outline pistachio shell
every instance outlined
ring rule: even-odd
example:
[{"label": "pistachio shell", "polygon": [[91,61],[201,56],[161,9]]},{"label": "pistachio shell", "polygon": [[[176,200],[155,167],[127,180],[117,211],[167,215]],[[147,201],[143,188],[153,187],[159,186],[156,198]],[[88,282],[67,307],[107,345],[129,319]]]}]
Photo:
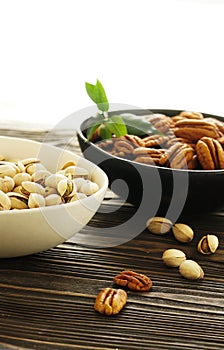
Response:
[{"label": "pistachio shell", "polygon": [[45,205],[48,206],[54,205],[58,205],[63,203],[61,196],[60,196],[57,194],[51,194],[46,197],[45,198]]},{"label": "pistachio shell", "polygon": [[203,254],[208,255],[214,253],[217,249],[219,245],[219,241],[217,236],[213,235],[212,235],[206,234],[208,235],[203,236],[199,242],[197,248],[198,251]]},{"label": "pistachio shell", "polygon": [[65,179],[67,179],[66,176],[62,175],[63,174],[59,174],[55,173],[57,174],[53,174],[46,178],[45,182],[45,186],[50,187],[57,188],[58,183],[62,180]]},{"label": "pistachio shell", "polygon": [[99,190],[99,186],[95,183],[91,181],[84,181],[86,182],[82,184],[80,190],[81,193],[83,193],[88,196],[93,194],[97,192]]},{"label": "pistachio shell", "polygon": [[73,161],[69,161],[67,162],[62,166],[60,170],[64,170],[70,166],[76,166],[76,163]]},{"label": "pistachio shell", "polygon": [[188,225],[180,223],[176,223],[172,228],[173,233],[176,239],[181,242],[184,243],[191,242],[194,236],[194,232],[193,231]]},{"label": "pistachio shell", "polygon": [[81,178],[76,178],[73,180],[76,185],[76,188],[79,193],[81,187],[83,183],[85,183],[86,180],[85,179],[80,177]]},{"label": "pistachio shell", "polygon": [[28,204],[29,208],[33,208],[44,207],[45,205],[45,199],[41,194],[37,193],[31,193],[28,200]]},{"label": "pistachio shell", "polygon": [[25,194],[36,193],[43,195],[45,194],[45,190],[43,186],[37,183],[29,181],[24,181],[23,183],[22,181],[21,187],[22,185],[22,190]]},{"label": "pistachio shell", "polygon": [[78,177],[82,177],[86,179],[88,179],[89,175],[88,171],[85,169],[80,167],[74,166],[70,166],[65,169],[65,175],[68,176],[70,174],[71,175],[73,179]]},{"label": "pistachio shell", "polygon": [[4,178],[0,178],[0,190],[6,193],[12,191],[15,185],[13,178],[6,176],[2,177]]},{"label": "pistachio shell", "polygon": [[42,185],[46,184],[45,183],[46,178],[50,176],[51,174],[48,170],[42,169],[40,170],[39,170],[32,174],[31,179],[33,181]]},{"label": "pistachio shell", "polygon": [[186,256],[185,253],[180,250],[176,249],[169,249],[165,250],[162,256],[162,258],[164,262],[167,266],[174,267],[179,267],[182,262],[186,260]]},{"label": "pistachio shell", "polygon": [[46,170],[46,168],[40,163],[30,163],[32,164],[28,164],[25,169],[26,169],[26,172],[30,174],[31,175],[32,175],[36,172],[40,170]]},{"label": "pistachio shell", "polygon": [[6,210],[10,210],[11,208],[11,201],[9,197],[4,192],[0,190],[0,211]]},{"label": "pistachio shell", "polygon": [[44,188],[45,193],[44,194],[45,197],[50,195],[53,194],[57,194],[57,192],[56,188],[50,187],[48,186]]},{"label": "pistachio shell", "polygon": [[0,177],[8,176],[10,177],[14,177],[17,172],[16,168],[11,163],[9,164],[1,164],[0,167]]},{"label": "pistachio shell", "polygon": [[146,224],[149,231],[155,234],[159,234],[161,235],[166,233],[169,232],[173,224],[172,223],[169,219],[161,217],[153,217],[149,219]]},{"label": "pistachio shell", "polygon": [[31,177],[30,174],[23,172],[19,173],[18,173],[13,177],[14,183],[15,181],[15,186],[17,186],[22,185],[20,184],[24,181],[31,181]]},{"label": "pistachio shell", "polygon": [[219,241],[217,236],[215,235],[208,235],[210,234],[207,235],[208,245],[210,249],[211,253],[215,253],[215,252],[217,249],[219,245]]},{"label": "pistachio shell", "polygon": [[87,196],[83,193],[76,192],[75,195],[74,195],[68,199],[68,203],[73,202],[84,199],[85,198],[87,198]]},{"label": "pistachio shell", "polygon": [[33,157],[29,158],[26,158],[20,161],[24,166],[26,166],[30,164],[39,163],[40,163],[40,159]]},{"label": "pistachio shell", "polygon": [[14,192],[10,192],[6,195],[8,195],[11,201],[11,208],[14,209],[27,209],[28,207],[28,201],[27,197],[18,193]]},{"label": "pistachio shell", "polygon": [[199,264],[192,260],[186,260],[182,262],[179,268],[179,271],[182,276],[188,279],[195,280],[199,279],[203,279],[204,275],[204,271],[202,269]]},{"label": "pistachio shell", "polygon": [[28,199],[29,195],[30,194],[25,194],[23,191],[23,189],[21,185],[14,187],[13,192],[18,193],[24,196]]},{"label": "pistachio shell", "polygon": [[73,181],[68,179],[63,179],[58,183],[57,188],[58,193],[63,197],[64,196],[66,197],[72,195],[74,192],[75,194],[76,187]]},{"label": "pistachio shell", "polygon": [[25,168],[24,164],[20,161],[17,162],[17,167],[19,171],[19,172],[24,173],[25,172]]}]

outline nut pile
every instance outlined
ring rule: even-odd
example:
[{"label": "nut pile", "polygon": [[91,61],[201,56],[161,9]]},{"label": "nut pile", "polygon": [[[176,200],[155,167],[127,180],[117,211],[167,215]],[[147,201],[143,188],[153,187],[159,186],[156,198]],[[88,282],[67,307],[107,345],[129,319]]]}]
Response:
[{"label": "nut pile", "polygon": [[200,169],[205,170],[224,169],[224,122],[212,117],[205,117],[200,113],[183,111],[178,115],[170,117],[163,114],[154,114],[142,117],[147,120],[158,130],[158,134],[155,134],[141,138],[135,135],[126,135],[119,138],[115,137],[105,141],[101,141],[96,145],[110,154],[144,164],[154,165],[179,169]]},{"label": "nut pile", "polygon": [[40,161],[38,158],[28,158],[20,160],[11,161],[6,159],[0,155],[0,211],[9,210],[35,208],[73,202],[86,197],[98,191],[99,188],[97,184],[91,181],[90,176],[87,170],[77,166],[72,160],[66,163],[54,174],[48,171]]},{"label": "nut pile", "polygon": [[[192,260],[187,258],[184,252],[178,249],[171,248],[164,251],[162,255],[162,259],[167,266],[172,267],[179,267],[179,273],[184,277],[188,279],[195,280],[204,279],[204,272],[200,265],[196,262]],[[146,224],[149,231],[154,234],[160,235],[165,234],[172,230],[174,236],[179,242],[183,243],[187,243],[193,240],[194,236],[194,232],[191,227],[185,224],[181,223],[177,223],[173,224],[169,219],[161,217],[153,217],[148,220]],[[206,255],[215,253],[219,245],[219,241],[217,236],[208,234],[202,237],[199,241],[197,245],[197,251],[202,254]]]},{"label": "nut pile", "polygon": [[[106,314],[107,316],[114,315],[118,314],[123,308],[126,304],[127,300],[127,295],[126,291],[122,289],[104,288],[99,293],[95,300],[94,306],[94,310],[102,314]],[[133,291],[149,291],[152,286],[152,282],[150,278],[145,275],[132,271],[128,270],[127,271],[123,271],[118,275],[114,277],[114,283],[120,286],[125,287]]]}]

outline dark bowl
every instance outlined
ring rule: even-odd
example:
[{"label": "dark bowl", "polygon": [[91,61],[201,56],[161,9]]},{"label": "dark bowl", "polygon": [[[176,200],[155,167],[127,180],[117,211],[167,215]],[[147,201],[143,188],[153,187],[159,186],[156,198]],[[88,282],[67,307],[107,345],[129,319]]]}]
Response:
[{"label": "dark bowl", "polygon": [[[77,131],[78,140],[84,157],[101,167],[106,173],[109,179],[109,185],[115,193],[149,214],[148,216],[158,214],[177,218],[181,214],[187,212],[205,212],[217,210],[224,206],[224,170],[191,170],[173,169],[149,165],[145,165],[111,155],[101,149],[94,144],[86,140],[85,133],[89,117],[81,125]],[[117,113],[132,113],[138,115],[142,115],[149,114],[149,112],[160,113],[170,116],[179,114],[182,110],[173,110],[159,109],[145,110],[125,110],[115,112]],[[224,120],[220,117],[204,113],[202,114],[206,117],[214,117],[220,120]]]}]

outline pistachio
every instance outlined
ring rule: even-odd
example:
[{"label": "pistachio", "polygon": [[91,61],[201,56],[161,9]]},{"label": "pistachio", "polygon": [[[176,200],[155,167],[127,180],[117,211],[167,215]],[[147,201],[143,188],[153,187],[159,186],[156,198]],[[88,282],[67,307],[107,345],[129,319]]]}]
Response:
[{"label": "pistachio", "polygon": [[57,194],[57,192],[56,188],[47,186],[47,187],[44,188],[45,193],[44,194],[45,197],[50,195],[53,194]]},{"label": "pistachio", "polygon": [[11,209],[27,209],[28,207],[28,198],[25,196],[15,192],[10,192],[6,195],[8,195],[11,201]]},{"label": "pistachio", "polygon": [[43,206],[55,205],[72,202],[85,198],[99,190],[99,186],[90,180],[89,173],[86,169],[76,166],[76,163],[72,160],[65,163],[60,170],[53,174],[47,170],[38,158],[27,158],[22,160],[10,158],[10,160],[0,155],[0,210],[15,210],[40,207]]},{"label": "pistachio", "polygon": [[172,228],[173,233],[176,239],[181,242],[184,243],[191,242],[194,236],[194,232],[193,231],[188,225],[180,223],[176,223]]},{"label": "pistachio", "polygon": [[54,205],[58,205],[62,203],[63,203],[61,196],[60,196],[57,194],[51,194],[46,197],[45,198],[45,205],[48,206]]},{"label": "pistachio", "polygon": [[76,163],[73,161],[69,161],[67,162],[62,166],[60,170],[64,170],[70,166],[76,166]]},{"label": "pistachio", "polygon": [[88,196],[93,194],[97,192],[99,190],[99,186],[95,183],[91,181],[87,180],[89,181],[84,181],[86,182],[81,185],[80,192],[81,192],[86,195]]},{"label": "pistachio", "polygon": [[40,159],[36,158],[26,158],[20,161],[24,166],[30,165],[28,164],[40,163]]},{"label": "pistachio", "polygon": [[197,248],[198,252],[202,253],[203,254],[210,254],[215,253],[216,249],[217,250],[219,243],[218,237],[216,235],[212,235],[206,234],[208,235],[203,236],[199,242]]},{"label": "pistachio", "polygon": [[12,191],[15,185],[13,178],[9,177],[10,176],[5,176],[2,178],[0,178],[0,190],[1,190],[6,193]]},{"label": "pistachio", "polygon": [[0,177],[8,176],[10,177],[14,177],[17,172],[16,168],[11,163],[9,164],[0,164]]},{"label": "pistachio", "polygon": [[46,168],[40,163],[30,163],[32,164],[28,164],[25,169],[26,169],[26,172],[30,174],[31,175],[32,175],[36,172],[40,170],[46,170]]},{"label": "pistachio", "polygon": [[73,202],[86,198],[87,196],[83,193],[76,192],[73,196],[68,198],[68,203]]},{"label": "pistachio", "polygon": [[72,195],[74,194],[76,190],[76,186],[73,181],[67,178],[60,181],[57,186],[57,190],[59,194],[63,197],[63,196],[67,197]]},{"label": "pistachio", "polygon": [[17,167],[19,171],[19,172],[24,173],[25,173],[25,168],[24,164],[20,161],[17,162]]},{"label": "pistachio", "polygon": [[179,268],[179,271],[182,276],[187,279],[195,280],[199,279],[203,279],[204,275],[204,272],[201,267],[198,263],[192,260],[186,260],[182,262]]},{"label": "pistachio", "polygon": [[32,174],[31,179],[33,181],[42,185],[43,187],[45,184],[45,182],[46,178],[50,176],[51,174],[48,170],[42,169],[40,170],[39,170]]},{"label": "pistachio", "polygon": [[9,197],[7,196],[9,195],[4,194],[6,193],[0,190],[0,211],[6,210],[10,210],[11,208],[11,201]]},{"label": "pistachio", "polygon": [[57,174],[53,174],[47,177],[45,181],[45,185],[46,187],[50,187],[57,188],[58,183],[62,180],[64,179],[68,179],[63,174],[59,174],[55,173]]},{"label": "pistachio", "polygon": [[29,181],[24,181],[24,183],[23,181],[21,185],[22,187],[22,192],[23,190],[24,194],[37,193],[43,195],[45,194],[45,191],[43,186],[37,183],[36,183]]},{"label": "pistachio", "polygon": [[14,187],[13,192],[18,193],[24,196],[25,196],[28,200],[29,194],[30,193],[26,194],[23,192],[23,189],[21,185]]},{"label": "pistachio", "polygon": [[65,174],[66,176],[71,175],[71,176],[73,179],[78,177],[82,177],[86,179],[88,179],[89,175],[88,171],[86,169],[76,166],[68,166],[65,170]]},{"label": "pistachio", "polygon": [[80,191],[80,189],[83,183],[85,183],[86,180],[85,179],[80,177],[81,178],[76,178],[73,180],[76,185],[77,192],[78,191]]},{"label": "pistachio", "polygon": [[14,183],[15,181],[15,186],[20,186],[23,181],[31,181],[31,177],[30,174],[23,172],[19,173],[18,173],[13,177]]},{"label": "pistachio", "polygon": [[186,260],[186,256],[185,253],[180,250],[176,249],[168,249],[166,250],[165,250],[162,256],[162,258],[165,264],[170,267],[179,267],[182,262]]},{"label": "pistachio", "polygon": [[166,233],[169,232],[173,224],[172,223],[169,219],[161,217],[153,217],[149,219],[146,224],[149,231],[155,234],[157,234],[161,235]]},{"label": "pistachio", "polygon": [[45,200],[43,196],[41,194],[37,193],[31,193],[28,200],[28,204],[29,208],[33,208],[44,207],[45,205]]}]

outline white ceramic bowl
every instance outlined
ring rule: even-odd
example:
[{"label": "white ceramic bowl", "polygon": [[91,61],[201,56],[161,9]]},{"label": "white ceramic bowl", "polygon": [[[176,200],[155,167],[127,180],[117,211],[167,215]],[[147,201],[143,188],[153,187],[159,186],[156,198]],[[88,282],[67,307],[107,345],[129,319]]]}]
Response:
[{"label": "white ceramic bowl", "polygon": [[76,155],[69,151],[46,144],[24,139],[0,136],[0,153],[7,158],[16,158],[21,159],[31,157],[38,157],[49,171],[54,172],[59,169],[66,162],[73,159],[79,166],[88,170],[91,175],[91,179],[99,185],[99,190],[94,194],[81,200],[74,202],[60,205],[31,209],[27,209],[8,211],[0,211],[0,258],[13,257],[27,255],[43,251],[54,247],[70,238],[82,229],[90,220],[96,212],[101,204],[108,186],[108,180],[106,175],[99,167],[87,160]]}]

